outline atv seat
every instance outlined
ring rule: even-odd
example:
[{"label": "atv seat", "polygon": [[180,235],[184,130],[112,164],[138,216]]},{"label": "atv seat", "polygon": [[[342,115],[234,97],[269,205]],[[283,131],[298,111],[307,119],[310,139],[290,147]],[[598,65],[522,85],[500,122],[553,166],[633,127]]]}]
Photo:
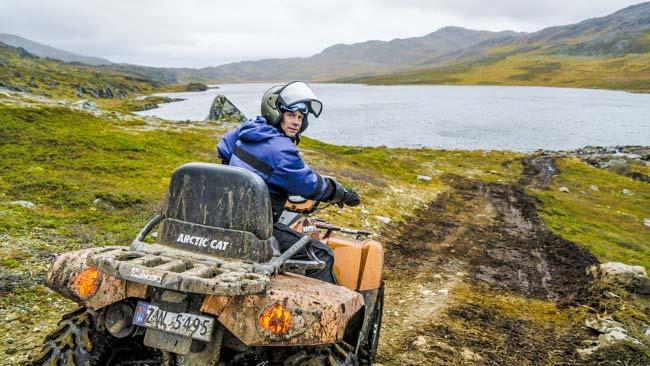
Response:
[{"label": "atv seat", "polygon": [[164,212],[158,239],[160,244],[180,249],[193,251],[225,258],[247,259],[256,262],[265,262],[271,259],[274,250],[271,243],[272,231],[272,222],[271,205],[267,186],[259,176],[244,169],[215,164],[199,163],[192,163],[181,166],[173,173],[168,191],[167,206]]}]

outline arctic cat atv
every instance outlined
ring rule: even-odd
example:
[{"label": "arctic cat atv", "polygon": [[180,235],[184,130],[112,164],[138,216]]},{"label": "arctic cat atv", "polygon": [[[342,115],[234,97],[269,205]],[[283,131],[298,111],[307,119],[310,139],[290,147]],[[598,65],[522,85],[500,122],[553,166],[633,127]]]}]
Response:
[{"label": "arctic cat atv", "polygon": [[[164,212],[147,223],[129,247],[98,247],[58,255],[46,277],[46,285],[67,298],[79,303],[83,307],[64,316],[58,329],[46,337],[42,352],[33,364],[39,365],[371,365],[375,360],[381,324],[383,301],[383,247],[374,240],[356,240],[333,236],[338,230],[361,239],[370,233],[338,228],[307,216],[316,209],[318,202],[290,198],[281,220],[306,235],[281,254],[272,233],[271,203],[266,185],[257,175],[242,169],[212,164],[190,163],[173,172]],[[305,272],[325,266],[311,252],[310,237],[316,237],[331,247],[335,256],[334,270],[338,286],[305,276]],[[291,259],[296,254],[305,250],[309,260]],[[157,235],[149,235],[158,226]]]}]

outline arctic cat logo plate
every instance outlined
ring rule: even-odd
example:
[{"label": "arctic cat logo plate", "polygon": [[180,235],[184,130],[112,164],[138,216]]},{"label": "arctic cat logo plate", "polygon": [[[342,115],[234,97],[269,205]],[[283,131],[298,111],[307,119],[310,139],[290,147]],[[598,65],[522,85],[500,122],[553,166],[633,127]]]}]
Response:
[{"label": "arctic cat logo plate", "polygon": [[225,251],[230,244],[231,243],[227,241],[217,240],[216,239],[212,240],[209,238],[198,236],[193,236],[186,234],[181,233],[176,240],[177,243],[193,245],[197,247],[208,248],[215,250],[220,250]]}]

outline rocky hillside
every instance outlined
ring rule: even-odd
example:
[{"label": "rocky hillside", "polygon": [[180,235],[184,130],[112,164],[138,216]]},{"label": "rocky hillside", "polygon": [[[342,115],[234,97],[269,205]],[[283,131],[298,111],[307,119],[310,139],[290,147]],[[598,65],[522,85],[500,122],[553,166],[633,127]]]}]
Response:
[{"label": "rocky hillside", "polygon": [[41,58],[20,47],[16,48],[0,43],[0,86],[15,91],[26,91],[52,97],[69,98],[101,98],[106,99],[123,98],[132,94],[148,92],[165,84],[175,82],[175,78],[165,79],[165,75],[152,76],[152,69],[148,68],[142,72],[138,72],[137,68],[123,69],[119,67],[105,66],[92,66],[80,64],[71,64],[56,60]]}]

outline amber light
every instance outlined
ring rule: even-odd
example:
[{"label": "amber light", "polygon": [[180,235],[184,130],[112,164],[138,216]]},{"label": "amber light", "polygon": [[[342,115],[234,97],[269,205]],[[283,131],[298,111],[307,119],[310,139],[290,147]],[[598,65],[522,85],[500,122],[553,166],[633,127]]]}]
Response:
[{"label": "amber light", "polygon": [[94,268],[88,267],[77,275],[74,279],[73,284],[75,289],[77,293],[81,298],[85,298],[93,295],[97,290],[101,282],[101,274]]},{"label": "amber light", "polygon": [[286,334],[291,327],[292,317],[290,312],[285,307],[278,303],[269,307],[264,310],[259,319],[259,325],[261,329],[269,331],[276,335]]}]

